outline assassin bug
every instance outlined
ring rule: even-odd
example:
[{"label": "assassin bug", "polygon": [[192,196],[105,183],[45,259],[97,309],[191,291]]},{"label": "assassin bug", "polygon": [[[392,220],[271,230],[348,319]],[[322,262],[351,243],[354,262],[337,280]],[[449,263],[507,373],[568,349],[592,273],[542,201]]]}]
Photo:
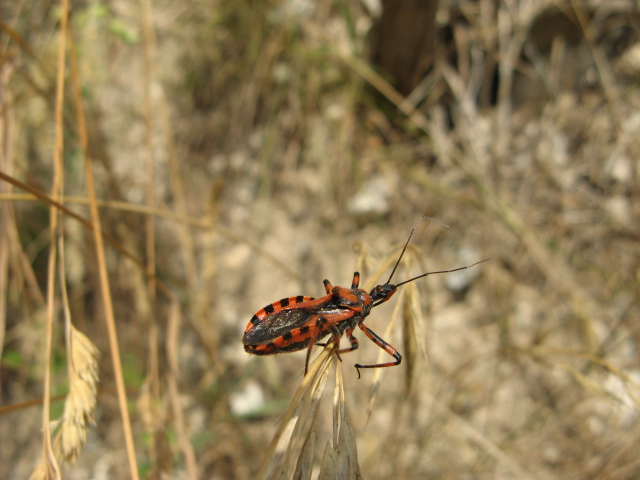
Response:
[{"label": "assassin bug", "polygon": [[[373,308],[389,300],[400,286],[432,274],[448,273],[470,268],[488,259],[467,266],[449,270],[428,272],[394,285],[390,282],[406,250],[417,224],[424,218],[440,222],[424,215],[414,225],[388,280],[384,284],[376,286],[369,292],[359,288],[360,274],[355,271],[350,289],[334,286],[327,279],[323,281],[326,293],[324,297],[317,299],[312,297],[302,296],[284,298],[266,306],[254,314],[244,330],[243,343],[246,352],[258,355],[267,355],[297,351],[307,349],[305,368],[306,375],[313,345],[327,345],[316,342],[331,334],[330,341],[336,345],[338,355],[356,350],[359,344],[353,333],[357,325],[368,338],[394,358],[393,362],[365,365],[355,364],[360,379],[360,368],[381,368],[399,365],[403,359],[398,351],[366,326],[363,322]],[[350,348],[338,349],[339,341],[345,333],[350,343]]]}]

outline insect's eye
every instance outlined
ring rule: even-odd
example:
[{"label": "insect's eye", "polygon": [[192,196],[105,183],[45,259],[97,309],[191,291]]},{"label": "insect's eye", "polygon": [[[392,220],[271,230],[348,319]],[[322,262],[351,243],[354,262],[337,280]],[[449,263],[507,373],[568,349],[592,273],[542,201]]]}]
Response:
[{"label": "insect's eye", "polygon": [[370,295],[374,300],[381,299],[384,295],[383,287],[382,285],[378,285],[371,290]]}]

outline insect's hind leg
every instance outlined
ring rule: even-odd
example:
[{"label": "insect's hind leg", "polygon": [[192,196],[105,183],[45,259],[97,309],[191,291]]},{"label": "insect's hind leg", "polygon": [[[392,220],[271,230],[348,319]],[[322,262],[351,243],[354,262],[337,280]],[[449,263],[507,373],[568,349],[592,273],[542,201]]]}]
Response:
[{"label": "insect's hind leg", "polygon": [[354,365],[358,372],[358,378],[360,378],[360,368],[381,368],[400,365],[402,357],[398,351],[365,325],[361,323],[358,325],[363,331],[368,338],[390,355],[394,357],[396,361],[395,362],[391,362],[379,364],[364,365],[356,364]]}]

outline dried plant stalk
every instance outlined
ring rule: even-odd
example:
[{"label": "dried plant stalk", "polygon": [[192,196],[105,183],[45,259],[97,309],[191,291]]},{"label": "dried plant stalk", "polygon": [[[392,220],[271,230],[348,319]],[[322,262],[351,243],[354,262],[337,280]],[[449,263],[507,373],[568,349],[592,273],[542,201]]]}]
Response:
[{"label": "dried plant stalk", "polygon": [[53,467],[49,461],[45,461],[40,463],[35,467],[30,476],[28,480],[51,480],[56,478],[56,473]]}]

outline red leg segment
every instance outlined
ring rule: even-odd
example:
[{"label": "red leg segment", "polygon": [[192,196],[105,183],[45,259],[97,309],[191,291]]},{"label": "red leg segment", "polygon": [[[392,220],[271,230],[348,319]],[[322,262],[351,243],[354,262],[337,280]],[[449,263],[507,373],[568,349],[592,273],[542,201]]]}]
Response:
[{"label": "red leg segment", "polygon": [[360,377],[360,368],[381,368],[399,365],[402,361],[402,357],[399,352],[370,329],[360,322],[358,325],[368,337],[372,341],[390,355],[396,359],[397,361],[380,364],[364,365],[356,364],[354,365],[358,372],[359,379]]}]

